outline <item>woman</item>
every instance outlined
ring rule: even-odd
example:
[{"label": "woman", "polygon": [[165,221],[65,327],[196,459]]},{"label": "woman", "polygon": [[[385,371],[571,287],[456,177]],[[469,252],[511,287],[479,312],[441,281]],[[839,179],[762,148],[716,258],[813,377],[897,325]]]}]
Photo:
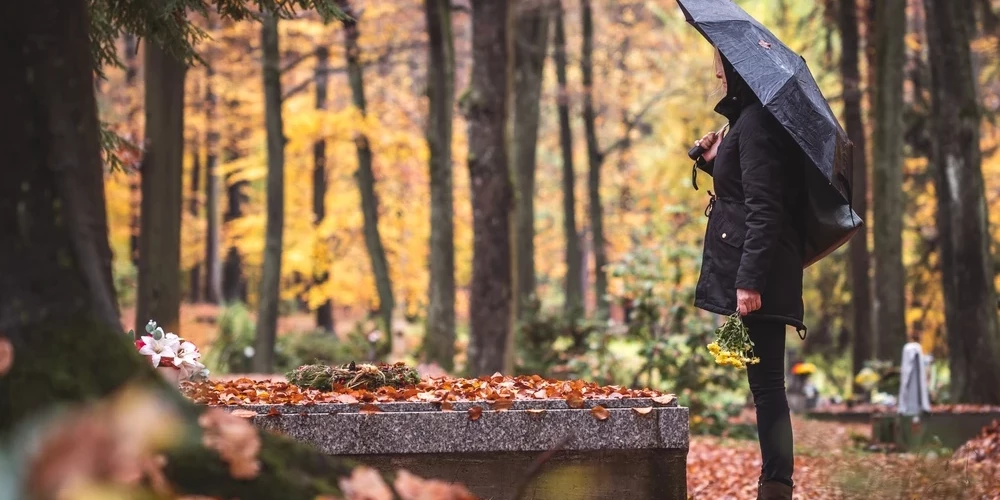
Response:
[{"label": "woman", "polygon": [[800,217],[805,197],[800,149],[723,56],[716,51],[716,75],[722,82],[727,94],[714,110],[729,119],[729,132],[722,138],[711,132],[697,142],[706,150],[698,166],[714,177],[714,190],[707,211],[709,219],[705,240],[701,275],[696,290],[696,307],[726,316],[738,312],[743,317],[761,363],[747,367],[748,380],[755,404],[763,468],[758,483],[758,499],[772,500],[791,499],[793,466],[792,433],[784,379],[785,325],[805,330],[802,320],[803,231]]}]

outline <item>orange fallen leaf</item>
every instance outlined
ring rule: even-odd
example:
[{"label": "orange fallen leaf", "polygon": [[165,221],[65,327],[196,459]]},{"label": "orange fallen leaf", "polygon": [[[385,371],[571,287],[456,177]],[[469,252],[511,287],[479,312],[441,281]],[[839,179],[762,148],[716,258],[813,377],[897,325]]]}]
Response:
[{"label": "orange fallen leaf", "polygon": [[638,408],[634,407],[631,409],[638,414],[641,415],[646,415],[652,412],[653,408],[651,407],[642,407]]},{"label": "orange fallen leaf", "polygon": [[343,493],[346,500],[393,500],[393,495],[392,491],[384,481],[379,473],[373,469],[363,466],[359,466],[353,470],[350,478],[341,478],[339,481],[340,488]]},{"label": "orange fallen leaf", "polygon": [[453,404],[449,401],[442,401],[440,405],[441,412],[442,411],[453,411]]},{"label": "orange fallen leaf", "polygon": [[652,400],[656,403],[662,405],[672,405],[677,400],[676,395],[672,394],[666,394],[659,396],[653,397]]},{"label": "orange fallen leaf", "polygon": [[257,412],[251,410],[241,409],[236,409],[231,412],[231,414],[238,417],[243,418],[249,419],[257,416]]},{"label": "orange fallen leaf", "polygon": [[273,417],[280,416],[281,414],[277,407],[271,407],[267,414],[268,417]]},{"label": "orange fallen leaf", "polygon": [[592,414],[596,419],[601,421],[606,420],[610,417],[610,413],[605,407],[598,405],[592,408],[591,411]]},{"label": "orange fallen leaf", "polygon": [[473,421],[477,421],[481,416],[483,411],[482,407],[478,406],[473,406],[467,411],[469,420]]},{"label": "orange fallen leaf", "polygon": [[338,403],[351,404],[356,404],[360,401],[353,396],[349,394],[339,394],[336,399]]},{"label": "orange fallen leaf", "polygon": [[4,375],[9,372],[12,366],[14,358],[14,351],[12,343],[6,337],[0,337],[0,376]]},{"label": "orange fallen leaf", "polygon": [[364,414],[372,414],[382,412],[380,408],[375,405],[371,403],[366,403],[359,408],[359,413]]},{"label": "orange fallen leaf", "polygon": [[571,408],[578,409],[584,407],[584,399],[582,395],[579,391],[573,390],[566,398],[567,405]]},{"label": "orange fallen leaf", "polygon": [[513,400],[499,400],[491,403],[491,409],[499,411],[505,411],[510,409],[513,405]]},{"label": "orange fallen leaf", "polygon": [[414,475],[405,470],[399,470],[393,485],[401,500],[473,500],[477,498],[463,486],[432,479],[424,479]]}]

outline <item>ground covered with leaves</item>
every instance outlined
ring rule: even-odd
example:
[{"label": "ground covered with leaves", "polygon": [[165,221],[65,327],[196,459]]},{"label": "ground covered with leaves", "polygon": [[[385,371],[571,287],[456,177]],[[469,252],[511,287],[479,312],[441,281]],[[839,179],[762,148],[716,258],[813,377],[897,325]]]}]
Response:
[{"label": "ground covered with leaves", "polygon": [[[861,424],[846,425],[794,418],[793,423],[796,441],[795,500],[835,500],[868,499],[882,500],[921,499],[975,500],[1000,498],[1000,426],[984,431],[979,439],[968,444],[953,455],[933,451],[920,454],[872,453],[860,451],[855,444],[868,437],[871,428]],[[697,500],[742,500],[756,497],[756,480],[761,464],[756,442],[695,435],[692,439],[688,460],[688,491],[691,498]]]}]

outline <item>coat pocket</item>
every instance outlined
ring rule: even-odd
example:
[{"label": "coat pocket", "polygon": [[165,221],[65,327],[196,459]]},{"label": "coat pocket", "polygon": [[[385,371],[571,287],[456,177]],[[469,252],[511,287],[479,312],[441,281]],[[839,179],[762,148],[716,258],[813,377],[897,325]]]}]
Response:
[{"label": "coat pocket", "polygon": [[745,227],[741,224],[734,222],[728,217],[722,217],[719,223],[716,238],[723,243],[737,249],[742,248],[745,236]]}]

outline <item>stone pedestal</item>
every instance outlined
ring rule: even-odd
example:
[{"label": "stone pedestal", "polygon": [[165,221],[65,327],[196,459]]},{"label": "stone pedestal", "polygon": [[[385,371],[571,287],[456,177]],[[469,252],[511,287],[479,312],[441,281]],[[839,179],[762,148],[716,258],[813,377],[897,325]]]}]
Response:
[{"label": "stone pedestal", "polygon": [[[321,404],[306,406],[281,406],[261,405],[228,407],[255,411],[254,424],[312,444],[328,454],[346,455],[388,473],[403,468],[421,476],[462,483],[482,498],[511,499],[526,481],[523,499],[544,500],[686,500],[686,459],[688,444],[688,408],[658,405],[650,399],[587,399],[583,408],[573,409],[561,400],[516,401],[509,410],[492,410],[487,403],[455,402],[452,411],[443,411],[434,403],[378,403],[379,413],[361,413],[359,405]],[[598,419],[590,409],[599,404],[607,409],[607,419]],[[478,405],[483,411],[477,419],[471,419],[468,409]],[[558,447],[540,466],[536,465],[543,453]]]}]

